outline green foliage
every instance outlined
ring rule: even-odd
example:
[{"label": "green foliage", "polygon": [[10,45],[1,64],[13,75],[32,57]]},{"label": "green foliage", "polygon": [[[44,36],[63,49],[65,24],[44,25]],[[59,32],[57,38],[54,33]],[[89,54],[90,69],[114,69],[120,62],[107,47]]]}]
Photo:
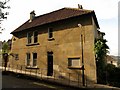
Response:
[{"label": "green foliage", "polygon": [[111,64],[107,64],[106,61],[106,56],[109,51],[108,50],[109,48],[106,43],[107,41],[108,40],[104,39],[100,38],[102,39],[96,39],[95,42],[95,49],[96,59],[97,73],[97,81],[98,83],[107,84],[118,87],[120,87],[120,68],[118,68]]},{"label": "green foliage", "polygon": [[[7,19],[7,15],[9,14],[7,11],[6,13],[4,9],[9,9],[11,7],[7,6],[6,5],[8,1],[9,3],[9,0],[3,0],[5,1],[0,1],[0,29],[1,31],[4,30],[1,26],[1,22],[6,19]],[[0,31],[0,33],[1,33],[1,32]]]},{"label": "green foliage", "polygon": [[106,64],[106,56],[108,52],[109,47],[108,47],[106,43],[108,41],[106,39],[100,38],[101,39],[96,39],[95,42],[95,53],[96,59],[97,73],[97,77],[98,81],[97,79],[98,83],[106,83],[103,81],[105,77],[105,72],[106,74],[105,70]]},{"label": "green foliage", "polygon": [[98,60],[100,58],[104,58],[104,57],[109,51],[108,50],[109,48],[106,43],[108,41],[105,39],[96,39],[95,42],[95,52],[98,57],[97,56]]},{"label": "green foliage", "polygon": [[115,66],[111,64],[107,64],[106,69],[107,74],[106,72],[107,76],[107,83],[111,85],[116,87],[120,87],[120,68],[116,67]]},{"label": "green foliage", "polygon": [[9,51],[9,46],[7,42],[4,42],[2,48],[2,53],[8,53]]}]

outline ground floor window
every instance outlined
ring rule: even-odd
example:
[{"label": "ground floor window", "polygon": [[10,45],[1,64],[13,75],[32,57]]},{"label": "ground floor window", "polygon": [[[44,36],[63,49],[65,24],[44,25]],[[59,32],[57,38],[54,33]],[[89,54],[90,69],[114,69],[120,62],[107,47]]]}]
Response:
[{"label": "ground floor window", "polygon": [[30,53],[25,54],[27,55],[27,60],[26,65],[29,66],[30,66]]},{"label": "ground floor window", "polygon": [[81,66],[80,59],[81,58],[68,58],[68,67],[80,67]]},{"label": "ground floor window", "polygon": [[37,53],[33,53],[33,66],[37,66]]},{"label": "ground floor window", "polygon": [[37,65],[37,53],[27,53],[26,56],[26,65],[32,67],[38,66]]},{"label": "ground floor window", "polygon": [[19,55],[17,54],[15,54],[15,60],[19,60]]}]

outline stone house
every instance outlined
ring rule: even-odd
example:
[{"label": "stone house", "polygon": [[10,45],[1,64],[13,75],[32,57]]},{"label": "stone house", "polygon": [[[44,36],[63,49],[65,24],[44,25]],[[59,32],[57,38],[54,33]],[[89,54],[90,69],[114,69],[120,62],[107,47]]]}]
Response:
[{"label": "stone house", "polygon": [[94,44],[95,38],[99,37],[98,36],[98,32],[99,26],[94,10],[87,10],[80,8],[63,8],[58,10],[45,14],[39,16],[35,16],[35,12],[33,10],[30,14],[30,19],[23,24],[12,32],[10,33],[14,36],[12,38],[12,42],[11,53],[15,55],[8,62],[12,65],[25,65],[26,69],[46,69],[45,74],[47,76],[53,76],[55,71],[59,73],[65,77],[68,77],[68,72],[73,73],[74,73],[73,77],[77,77],[75,75],[79,73],[80,77],[80,80],[82,80],[82,71],[81,69],[84,64],[84,74],[91,82],[95,83],[97,82],[96,71],[96,65],[94,48]]},{"label": "stone house", "polygon": [[118,63],[118,57],[116,56],[112,56],[108,55],[106,56],[107,64],[111,64],[116,66],[114,67],[118,67],[119,65],[118,66],[119,61]]}]

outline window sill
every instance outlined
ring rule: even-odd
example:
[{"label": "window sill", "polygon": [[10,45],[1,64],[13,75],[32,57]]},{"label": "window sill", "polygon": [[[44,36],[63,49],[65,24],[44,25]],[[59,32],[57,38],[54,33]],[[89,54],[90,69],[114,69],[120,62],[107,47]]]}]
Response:
[{"label": "window sill", "polygon": [[48,41],[56,40],[54,38],[48,38]]},{"label": "window sill", "polygon": [[39,43],[29,43],[31,44],[27,44],[26,46],[30,46],[39,45]]},{"label": "window sill", "polygon": [[36,66],[26,66],[26,69],[40,69]]},{"label": "window sill", "polygon": [[82,70],[82,69],[81,65],[80,67],[68,66],[69,69],[78,69]]}]

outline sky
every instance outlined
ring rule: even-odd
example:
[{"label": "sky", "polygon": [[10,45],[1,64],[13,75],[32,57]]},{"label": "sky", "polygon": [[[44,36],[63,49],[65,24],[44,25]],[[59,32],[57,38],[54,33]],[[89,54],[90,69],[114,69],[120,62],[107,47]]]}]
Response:
[{"label": "sky", "polygon": [[[97,17],[100,28],[100,31],[105,32],[105,34],[106,34],[104,38],[108,41],[107,44],[108,45],[110,49],[109,48],[110,55],[114,55],[117,56],[118,54],[118,4],[119,0],[11,0],[6,4],[8,5],[12,8],[8,10],[5,10],[9,12],[9,14],[7,20],[4,20],[2,23],[2,27],[5,27],[5,29],[0,36],[0,41],[7,40],[12,38],[12,35],[9,33],[11,32],[21,25],[26,21],[29,19],[29,13],[34,10],[35,10],[36,16],[37,16],[54,11],[62,8],[65,7],[77,8],[79,3],[81,5],[82,5],[84,9],[93,10],[94,10]],[[5,0],[1,0],[3,1]]]}]

